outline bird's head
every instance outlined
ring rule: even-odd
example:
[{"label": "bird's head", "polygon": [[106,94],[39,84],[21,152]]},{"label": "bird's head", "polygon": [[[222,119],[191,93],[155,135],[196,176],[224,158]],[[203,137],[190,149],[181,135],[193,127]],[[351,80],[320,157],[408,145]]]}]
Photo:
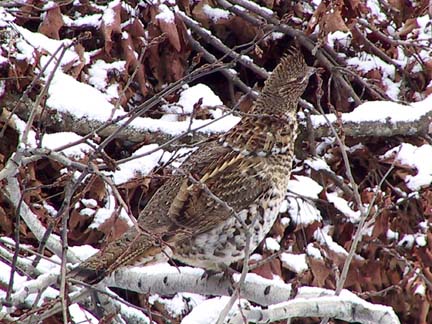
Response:
[{"label": "bird's head", "polygon": [[316,72],[316,69],[307,65],[301,52],[297,49],[291,49],[281,60],[266,81],[264,87],[255,103],[254,113],[261,113],[278,115],[279,114],[295,114],[297,108],[298,100],[305,90],[308,84],[310,76]]}]

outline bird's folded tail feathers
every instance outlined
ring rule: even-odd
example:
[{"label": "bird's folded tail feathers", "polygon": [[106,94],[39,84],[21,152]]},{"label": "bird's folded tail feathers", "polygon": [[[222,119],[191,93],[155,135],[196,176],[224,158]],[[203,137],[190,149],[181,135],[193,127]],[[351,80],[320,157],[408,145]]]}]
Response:
[{"label": "bird's folded tail feathers", "polygon": [[135,240],[129,240],[128,237],[116,240],[110,243],[98,252],[81,263],[67,274],[67,278],[78,280],[90,284],[95,284],[99,282],[116,270],[121,267],[139,264],[147,264],[158,258],[156,257],[162,254],[162,248],[150,240],[145,238],[143,235],[135,236]]}]

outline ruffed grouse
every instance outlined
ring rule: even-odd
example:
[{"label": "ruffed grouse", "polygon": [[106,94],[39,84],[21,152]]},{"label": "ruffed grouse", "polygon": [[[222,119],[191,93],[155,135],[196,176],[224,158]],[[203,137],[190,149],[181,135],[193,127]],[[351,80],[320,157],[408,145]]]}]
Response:
[{"label": "ruffed grouse", "polygon": [[[207,270],[218,271],[226,269],[230,264],[243,258],[246,241],[246,230],[236,217],[240,217],[251,232],[251,252],[261,242],[274,223],[285,194],[290,174],[297,129],[296,113],[299,99],[308,84],[308,79],[315,69],[307,66],[299,50],[291,50],[281,61],[271,74],[254,105],[251,113],[245,115],[236,126],[214,140],[203,145],[186,160],[181,167],[181,171],[174,174],[165,184],[161,186],[138,217],[139,230],[134,225],[123,236],[109,244],[69,273],[69,277],[73,277],[89,283],[96,283],[118,268],[129,265],[145,264],[153,261],[162,255],[171,255],[175,259],[192,266],[202,267]],[[210,196],[209,192],[220,199]],[[220,200],[226,203],[221,205]]]}]

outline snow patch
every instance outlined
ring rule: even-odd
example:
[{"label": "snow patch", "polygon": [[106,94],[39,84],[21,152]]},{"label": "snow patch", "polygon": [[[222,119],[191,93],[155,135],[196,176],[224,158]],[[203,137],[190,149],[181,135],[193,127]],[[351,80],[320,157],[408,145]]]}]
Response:
[{"label": "snow patch", "polygon": [[285,252],[280,255],[280,259],[282,263],[282,266],[293,272],[300,274],[308,270],[308,266],[306,260],[306,254],[299,254],[287,253]]},{"label": "snow patch", "polygon": [[170,23],[174,23],[175,19],[173,12],[169,9],[167,5],[163,4],[162,4],[158,6],[160,11],[155,17],[156,19],[165,21],[166,22]]},{"label": "snow patch", "polygon": [[420,190],[423,187],[432,185],[432,164],[429,162],[432,161],[432,146],[428,144],[425,144],[419,147],[413,145],[408,143],[402,143],[402,144],[386,152],[381,158],[387,159],[395,156],[396,161],[414,168],[417,170],[417,174],[413,175],[408,175],[404,178],[408,188],[414,191]]},{"label": "snow patch", "polygon": [[[429,112],[430,112],[432,104],[432,94],[425,99],[421,101],[413,103],[409,105],[404,105],[389,101],[374,101],[366,102],[360,105],[353,111],[349,113],[345,113],[341,116],[343,123],[347,123],[351,122],[356,123],[368,121],[374,121],[384,123],[389,123],[417,121],[424,115]],[[313,126],[317,128],[322,125],[328,124],[324,116],[312,115],[311,118]],[[328,120],[331,122],[336,122],[336,116],[332,115],[327,115]]]},{"label": "snow patch", "polygon": [[[288,183],[288,190],[293,193],[288,195],[289,212],[292,220],[297,224],[302,224],[306,225],[316,221],[320,221],[322,218],[320,212],[312,201],[306,198],[316,199],[323,188],[313,180],[304,176],[296,176]],[[297,195],[303,196],[301,198]]]},{"label": "snow patch", "polygon": [[323,258],[319,249],[314,246],[313,243],[309,243],[307,246],[306,251],[307,256],[311,257],[318,260],[323,260]]},{"label": "snow patch", "polygon": [[349,202],[342,198],[338,196],[339,195],[335,192],[331,193],[327,193],[327,198],[330,203],[333,203],[334,206],[347,217],[351,222],[356,223],[360,221],[361,213],[360,211],[353,211],[349,205]]},{"label": "snow patch", "polygon": [[149,174],[151,170],[158,166],[165,152],[163,149],[157,150],[159,146],[158,144],[150,144],[143,146],[132,154],[132,157],[142,155],[148,152],[153,152],[149,154],[132,160],[119,165],[119,169],[114,172],[110,173],[113,177],[114,183],[118,185],[122,184],[139,175],[143,176]]},{"label": "snow patch", "polygon": [[[75,142],[80,141],[83,137],[76,134],[72,132],[59,132],[57,133],[47,134],[43,136],[42,141],[42,147],[55,151],[62,146]],[[93,150],[91,146],[84,143],[80,143],[73,146],[67,148],[61,151],[63,153],[67,156],[77,159],[84,158],[87,153]]]},{"label": "snow patch", "polygon": [[230,15],[231,14],[227,11],[219,8],[214,8],[210,6],[207,4],[205,4],[202,9],[203,9],[203,12],[214,22],[216,22],[222,19],[228,19]]},{"label": "snow patch", "polygon": [[280,245],[275,239],[271,237],[267,237],[265,240],[265,249],[271,252],[276,252],[280,250]]}]

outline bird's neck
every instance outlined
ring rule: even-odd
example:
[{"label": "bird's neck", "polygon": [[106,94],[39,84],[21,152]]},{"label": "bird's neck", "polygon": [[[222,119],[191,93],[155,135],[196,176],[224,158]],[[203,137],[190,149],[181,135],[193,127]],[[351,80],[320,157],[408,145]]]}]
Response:
[{"label": "bird's neck", "polygon": [[266,156],[285,154],[293,149],[294,142],[297,134],[297,122],[295,116],[286,114],[274,115],[256,114],[255,111],[252,115],[244,116],[238,124],[219,138],[219,142],[223,145],[231,148],[236,151],[238,151],[245,155]]}]

